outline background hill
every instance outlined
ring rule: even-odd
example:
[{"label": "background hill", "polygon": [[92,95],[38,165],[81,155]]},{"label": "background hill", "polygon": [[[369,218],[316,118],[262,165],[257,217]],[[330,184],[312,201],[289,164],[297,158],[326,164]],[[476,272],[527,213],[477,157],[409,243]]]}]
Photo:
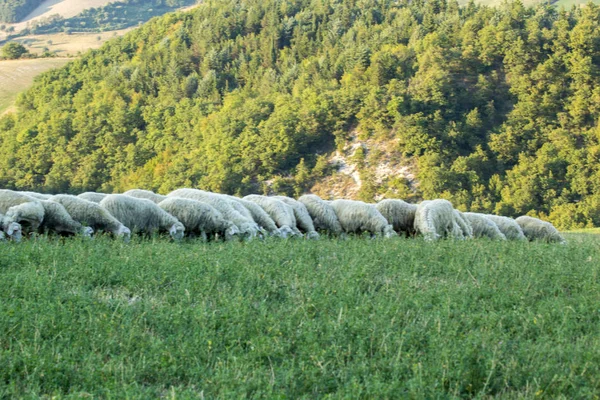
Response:
[{"label": "background hill", "polygon": [[599,113],[600,9],[592,4],[565,12],[543,4],[530,9],[517,2],[494,8],[435,0],[391,3],[377,0],[349,0],[229,1],[209,2],[191,12],[165,15],[55,71],[42,75],[33,88],[18,98],[18,112],[0,119],[0,186],[47,191],[124,190],[136,186],[164,192],[173,188],[191,185],[226,193],[272,192],[292,194],[310,190],[323,195],[349,196],[369,200],[386,196],[409,198],[446,197],[460,208],[509,214],[545,214],[561,228],[600,225]]}]

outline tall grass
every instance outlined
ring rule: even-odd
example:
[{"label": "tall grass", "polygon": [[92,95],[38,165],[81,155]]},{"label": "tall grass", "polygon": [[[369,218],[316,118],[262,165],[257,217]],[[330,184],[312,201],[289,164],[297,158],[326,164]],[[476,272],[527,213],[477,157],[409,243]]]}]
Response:
[{"label": "tall grass", "polygon": [[567,246],[527,243],[497,243],[486,241],[424,243],[420,240],[369,240],[273,241],[242,243],[171,243],[163,239],[137,240],[127,245],[98,237],[95,241],[42,239],[16,245],[0,244],[0,398],[44,395],[147,398],[159,396],[222,398],[263,397],[272,398],[370,398],[535,397],[589,398],[600,392],[600,244],[592,236],[572,235]]}]

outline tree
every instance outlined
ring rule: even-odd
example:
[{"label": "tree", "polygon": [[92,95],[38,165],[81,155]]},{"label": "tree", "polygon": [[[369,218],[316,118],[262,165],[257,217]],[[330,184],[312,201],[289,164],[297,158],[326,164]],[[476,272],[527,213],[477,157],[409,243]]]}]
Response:
[{"label": "tree", "polygon": [[23,55],[29,52],[24,46],[19,43],[15,42],[10,42],[2,47],[2,54],[5,58],[13,60],[19,58]]}]

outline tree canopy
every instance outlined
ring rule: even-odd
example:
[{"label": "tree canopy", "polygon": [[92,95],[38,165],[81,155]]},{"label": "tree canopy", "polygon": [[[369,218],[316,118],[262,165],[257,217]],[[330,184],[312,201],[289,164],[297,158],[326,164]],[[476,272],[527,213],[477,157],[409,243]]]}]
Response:
[{"label": "tree canopy", "polygon": [[361,196],[367,200],[388,193],[405,194],[420,198],[447,197],[459,208],[512,215],[529,214],[545,216],[562,228],[600,225],[600,8],[592,4],[566,11],[542,4],[530,9],[515,1],[497,8],[439,0],[226,0],[206,2],[192,12],[171,14],[156,19],[57,70],[42,74],[31,89],[18,98],[18,112],[0,119],[0,186],[57,192],[109,191],[140,187],[163,192],[182,186],[196,186],[219,192],[244,194],[269,190],[291,194],[300,193],[334,172],[327,164],[327,153],[350,142],[350,132],[359,132],[360,137],[394,149],[414,171],[418,184],[410,190],[400,180],[373,181],[372,176],[380,159],[375,151],[356,155],[364,187]]}]

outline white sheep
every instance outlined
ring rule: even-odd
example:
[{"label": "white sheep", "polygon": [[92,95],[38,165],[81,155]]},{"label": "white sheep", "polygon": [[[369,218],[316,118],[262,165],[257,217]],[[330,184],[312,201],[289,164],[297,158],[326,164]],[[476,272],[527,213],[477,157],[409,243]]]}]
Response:
[{"label": "white sheep", "polygon": [[250,201],[245,200],[234,196],[227,196],[232,200],[240,204],[244,207],[249,211],[251,215],[253,220],[262,228],[267,232],[272,235],[277,237],[281,237],[285,238],[291,234],[292,234],[291,230],[282,230],[278,228],[276,224],[266,211],[264,210],[258,205]]},{"label": "white sheep", "polygon": [[417,205],[408,203],[399,199],[387,199],[379,201],[375,206],[377,209],[392,226],[396,232],[403,233],[408,236],[414,235],[414,222]]},{"label": "white sheep", "polygon": [[243,199],[258,205],[265,211],[276,224],[282,233],[282,237],[297,236],[303,236],[296,226],[297,225],[293,210],[289,205],[275,198],[259,195],[247,195]]},{"label": "white sheep", "polygon": [[157,204],[165,200],[166,196],[161,195],[148,190],[136,189],[132,189],[122,193],[125,195],[131,196],[131,197],[147,199],[152,201]]},{"label": "white sheep", "polygon": [[524,234],[522,229],[519,225],[514,219],[507,217],[489,214],[484,215],[489,219],[496,224],[499,229],[505,236],[507,240],[515,240],[526,241],[527,239]]},{"label": "white sheep", "polygon": [[85,200],[91,201],[96,203],[100,203],[108,194],[104,193],[90,192],[86,192],[79,194],[77,197],[81,198]]},{"label": "white sheep", "polygon": [[336,236],[343,234],[343,229],[333,209],[330,204],[323,200],[319,196],[312,194],[300,196],[298,201],[304,205],[313,221],[314,226],[317,231],[324,231]]},{"label": "white sheep", "polygon": [[219,211],[225,219],[234,223],[240,231],[240,236],[250,239],[256,236],[260,229],[255,221],[237,211],[231,200],[228,199],[223,195],[196,189],[190,189],[185,188],[181,189],[178,189],[168,194],[167,197],[178,197],[196,200],[210,205]]},{"label": "white sheep", "polygon": [[226,240],[230,240],[235,236],[239,234],[239,228],[232,222],[226,220],[220,212],[213,207],[207,204],[196,200],[174,197],[168,197],[157,205],[178,219],[185,227],[187,234],[199,234],[204,240],[210,235],[223,235]]},{"label": "white sheep", "polygon": [[478,238],[486,237],[495,240],[506,240],[506,236],[501,232],[497,225],[483,214],[467,212],[462,215],[470,222],[472,229],[473,233],[473,237]]},{"label": "white sheep", "polygon": [[473,229],[469,220],[465,217],[463,213],[457,210],[454,210],[455,222],[460,232],[456,235],[460,238],[469,239],[473,238]]},{"label": "white sheep", "polygon": [[346,200],[340,199],[331,202],[331,206],[335,212],[344,232],[349,233],[359,233],[368,232],[377,235],[382,235],[388,239],[398,235],[382,214],[376,209],[374,205],[365,203],[360,201]]},{"label": "white sheep", "polygon": [[0,214],[0,233],[5,233],[8,237],[17,242],[21,241],[22,237],[22,228],[20,224],[9,219],[2,214]]},{"label": "white sheep", "polygon": [[51,201],[61,204],[75,221],[91,227],[95,230],[99,230],[109,232],[117,237],[121,237],[126,241],[130,240],[131,231],[104,208],[98,204],[72,195],[55,195],[50,198]]},{"label": "white sheep", "polygon": [[307,239],[319,239],[319,235],[314,226],[313,221],[307,208],[304,204],[294,199],[284,196],[274,196],[274,198],[280,200],[292,208],[298,229],[305,234]]},{"label": "white sheep", "polygon": [[183,238],[185,229],[182,223],[150,200],[135,198],[130,196],[118,194],[108,195],[99,203],[104,208],[118,220],[133,232],[139,232],[147,234],[151,234],[158,231],[167,231],[174,240],[179,240]]},{"label": "white sheep", "polygon": [[91,236],[93,229],[89,227],[84,227],[79,223],[73,220],[63,206],[57,203],[47,200],[39,200],[25,194],[8,190],[0,190],[0,213],[5,213],[6,218],[10,221],[29,227],[32,232],[43,230],[53,231],[60,234],[74,234],[81,233],[85,236]]},{"label": "white sheep", "polygon": [[554,242],[562,244],[566,244],[566,240],[562,237],[558,231],[551,223],[535,218],[528,216],[520,216],[515,220],[522,229],[524,234],[529,241],[539,240],[549,242]]},{"label": "white sheep", "polygon": [[21,191],[18,193],[22,193],[39,200],[49,200],[52,195],[43,194],[35,192],[27,191]]},{"label": "white sheep", "polygon": [[425,240],[434,241],[446,237],[462,238],[462,231],[458,225],[452,204],[448,200],[437,199],[435,200],[426,200],[417,205],[417,209],[415,214],[414,227],[416,232],[424,236]]}]

